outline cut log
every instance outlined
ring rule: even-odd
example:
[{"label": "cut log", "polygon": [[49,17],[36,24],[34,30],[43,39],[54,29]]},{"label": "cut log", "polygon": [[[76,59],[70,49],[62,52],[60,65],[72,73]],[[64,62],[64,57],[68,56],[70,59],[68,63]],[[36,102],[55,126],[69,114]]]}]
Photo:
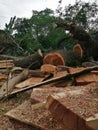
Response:
[{"label": "cut log", "polygon": [[74,23],[69,24],[65,23],[56,23],[57,27],[60,27],[64,29],[69,31],[73,39],[78,40],[80,45],[81,45],[81,46],[83,50],[84,56],[88,57],[92,57],[95,59],[93,60],[98,60],[98,52],[97,54],[98,46],[98,42],[96,42],[96,41],[87,31],[82,28],[84,27],[79,26]]},{"label": "cut log", "polygon": [[25,79],[26,79],[29,73],[29,70],[25,69],[27,70],[25,70],[15,77],[11,79],[10,79],[4,83],[0,89],[0,98],[1,100],[4,96],[5,98],[5,94],[7,96],[11,90],[15,87],[16,84]]},{"label": "cut log", "polygon": [[6,113],[6,116],[10,117],[9,118],[17,120],[23,123],[28,124],[34,127],[35,125],[35,127],[40,129],[43,130],[65,130],[67,129],[63,128],[63,125],[55,119],[52,116],[50,112],[49,114],[49,111],[45,108],[45,104],[44,103],[40,103],[32,105],[30,102],[31,101],[27,101],[25,102],[16,108]]},{"label": "cut log", "polygon": [[13,60],[1,60],[0,63],[0,67],[1,69],[6,68],[13,68],[14,66]]},{"label": "cut log", "polygon": [[81,44],[76,44],[73,48],[73,52],[78,53],[82,59],[83,56],[83,50],[80,45]]},{"label": "cut log", "polygon": [[42,50],[39,50],[33,54],[29,56],[21,57],[14,57],[10,56],[0,55],[0,59],[12,59],[15,65],[15,66],[24,67],[22,68],[27,68],[27,67],[32,69],[36,69],[40,68],[41,64],[42,66],[43,59],[43,55],[41,51]]},{"label": "cut log", "polygon": [[91,84],[85,87],[81,87],[67,88],[66,91],[57,94],[51,95],[49,96],[47,100],[47,107],[48,109],[56,119],[64,124],[65,128],[69,129],[70,130],[98,130],[98,96],[98,83],[96,84]]},{"label": "cut log", "polygon": [[49,64],[43,64],[41,67],[41,71],[45,73],[51,73],[56,74],[57,72],[57,67],[53,65]]},{"label": "cut log", "polygon": [[[43,60],[44,65],[45,64],[49,64],[57,66],[58,65],[65,65],[65,63],[64,58],[60,52],[53,52],[46,54]],[[63,53],[63,52],[62,51],[62,53]]]},{"label": "cut log", "polygon": [[43,60],[43,62],[44,64],[52,64],[52,65],[58,66],[58,65],[77,66],[77,65],[81,64],[81,57],[80,54],[79,54],[80,52],[79,51],[81,51],[78,49],[78,51],[79,53],[76,52],[73,52],[73,51],[67,51],[67,50],[58,50],[54,52],[48,53],[45,56]]},{"label": "cut log", "polygon": [[36,53],[29,56],[24,57],[20,58],[16,58],[18,59],[14,60],[14,64],[17,66],[24,67],[22,68],[27,68],[27,67],[32,69],[36,69],[40,68],[41,64],[42,66],[43,54],[42,55],[41,50],[38,50]]}]

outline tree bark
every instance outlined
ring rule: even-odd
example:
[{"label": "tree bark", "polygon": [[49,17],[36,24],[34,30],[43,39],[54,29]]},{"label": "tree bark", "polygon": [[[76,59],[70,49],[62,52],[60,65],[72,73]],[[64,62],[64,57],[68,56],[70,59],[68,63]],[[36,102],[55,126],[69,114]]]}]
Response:
[{"label": "tree bark", "polygon": [[15,85],[21,81],[26,79],[29,73],[29,70],[25,69],[27,70],[25,70],[15,77],[11,79],[10,79],[4,83],[0,89],[0,99],[1,99],[6,95],[7,96],[12,89],[13,89]]},{"label": "tree bark", "polygon": [[33,54],[29,56],[23,57],[17,57],[2,55],[0,55],[0,59],[3,60],[1,59],[5,60],[4,59],[6,60],[11,59],[9,60],[13,60],[13,62],[15,65],[16,66],[22,67],[25,68],[36,69],[40,68],[41,64],[42,66],[43,60],[43,55],[41,51],[42,50],[39,50]]},{"label": "tree bark", "polygon": [[98,60],[98,52],[97,54],[98,48],[98,42],[95,41],[93,37],[89,34],[90,33],[86,31],[83,27],[79,26],[78,26],[75,24],[60,23],[56,23],[56,26],[57,28],[60,27],[64,29],[69,31],[71,35],[72,38],[78,40],[78,41],[82,48],[84,52],[84,57],[91,57],[91,56],[95,59],[93,60]]}]

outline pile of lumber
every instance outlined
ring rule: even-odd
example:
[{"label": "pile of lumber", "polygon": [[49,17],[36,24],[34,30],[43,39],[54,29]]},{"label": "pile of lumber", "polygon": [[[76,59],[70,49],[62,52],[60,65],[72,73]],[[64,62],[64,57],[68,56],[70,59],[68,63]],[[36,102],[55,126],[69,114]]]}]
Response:
[{"label": "pile of lumber", "polygon": [[[97,130],[98,128],[98,107],[97,109],[98,103],[98,85],[97,83],[93,83],[84,87],[82,86],[73,88],[73,87],[62,88],[58,88],[52,87],[51,89],[49,88],[45,89],[47,88],[35,89],[32,93],[32,95],[30,99],[22,104],[16,108],[6,113],[6,117],[7,116],[10,118],[15,119],[21,122],[34,126],[43,130],[50,130],[48,129],[55,130]],[[40,92],[40,96],[39,94]]]},{"label": "pile of lumber", "polygon": [[[98,66],[91,67],[85,68],[81,67],[79,68],[75,68],[63,66],[56,66],[50,65],[44,64],[39,71],[36,70],[31,73],[30,69],[28,75],[24,80],[19,83],[15,83],[15,87],[13,90],[9,95],[12,95],[16,93],[26,91],[32,88],[32,92],[29,100],[25,101],[24,103],[17,107],[11,110],[6,113],[7,114],[5,115],[11,119],[19,120],[18,121],[29,125],[33,127],[33,126],[39,129],[46,130],[94,130],[98,130],[98,77]],[[41,75],[36,75],[32,75],[37,73],[41,73]],[[23,69],[22,71],[18,76],[25,71]],[[51,72],[51,67],[55,68]],[[47,67],[50,67],[50,71],[49,73],[49,68]]]},{"label": "pile of lumber", "polygon": [[[43,65],[42,65],[40,70],[33,70],[20,68],[13,68],[7,76],[9,76],[8,77],[0,88],[0,99],[1,99],[7,96],[13,95],[20,92],[26,91],[31,89],[40,87],[44,85],[51,84],[57,84],[57,85],[62,82],[63,83],[64,81],[67,87],[68,85],[68,84],[77,86],[82,85],[86,85],[93,82],[97,82],[98,81],[97,74],[98,66],[91,67],[85,68],[74,68],[63,66],[56,66],[45,64]],[[22,72],[18,72],[15,76],[13,76],[15,72],[18,69]],[[89,72],[89,76],[88,74]]]},{"label": "pile of lumber", "polygon": [[[72,50],[56,50],[55,52],[51,52],[43,54],[40,49],[34,53],[28,56],[20,57],[16,57],[4,55],[0,55],[0,100],[8,98],[13,95],[16,95],[17,93],[21,93],[25,91],[32,90],[29,100],[26,101],[17,107],[9,111],[5,115],[10,119],[14,119],[18,121],[39,129],[44,130],[98,130],[98,61],[93,61],[98,59],[98,55],[97,51],[92,51],[98,49],[98,45],[96,43],[86,31],[79,27],[74,24],[56,23],[58,27],[62,27],[67,30],[72,34],[73,38],[80,42],[74,46]],[[86,62],[82,63],[85,59],[85,57],[94,57]],[[76,67],[81,66],[83,67]]]},{"label": "pile of lumber", "polygon": [[[4,60],[6,64],[9,68],[12,65],[11,62],[12,61],[14,65],[19,67],[26,68],[34,69],[38,69],[40,68],[42,64],[49,64],[57,66],[60,65],[66,65],[69,60],[71,61],[75,61],[77,60],[78,62],[82,60],[81,59],[83,56],[83,51],[80,45],[78,44],[77,44],[72,48],[74,49],[70,51],[66,50],[57,50],[53,52],[45,53],[46,54],[42,53],[42,51],[40,49],[36,52],[28,56],[21,57],[17,57],[4,55],[0,55],[0,69],[2,65],[4,69],[5,64],[4,67],[2,63],[1,65],[2,59],[4,63]],[[75,65],[77,64],[72,64]],[[11,64],[8,64],[9,63]]]},{"label": "pile of lumber", "polygon": [[[28,65],[26,61],[23,68],[20,64],[20,62],[21,64],[24,58],[16,59],[15,60],[12,56],[12,59],[2,60],[0,62],[0,100],[7,98],[18,93],[21,93],[25,91],[32,90],[29,100],[26,101],[19,106],[11,110],[6,113],[6,116],[12,119],[18,120],[18,121],[35,127],[39,129],[46,130],[98,130],[98,66],[89,67],[83,68],[85,67],[75,67],[77,68],[66,66],[66,59],[63,54],[62,51],[53,52],[45,55],[44,58],[40,51],[38,51],[38,52],[29,57],[28,61]],[[77,45],[73,48],[73,52],[77,52],[80,56],[81,58],[83,52],[78,50],[79,45]],[[40,64],[41,65],[36,66],[40,58],[42,58]],[[31,65],[32,67],[37,69],[31,69]]]}]

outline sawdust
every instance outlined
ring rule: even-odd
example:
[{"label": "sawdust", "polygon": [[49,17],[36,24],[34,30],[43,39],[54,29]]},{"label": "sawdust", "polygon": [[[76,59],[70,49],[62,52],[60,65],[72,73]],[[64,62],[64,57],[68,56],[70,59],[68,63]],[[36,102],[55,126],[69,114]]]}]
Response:
[{"label": "sawdust", "polygon": [[5,117],[5,113],[9,111],[14,108],[15,108],[21,104],[26,100],[30,98],[30,95],[32,91],[27,91],[29,92],[23,92],[25,93],[18,94],[15,96],[9,99],[7,99],[4,101],[0,101],[0,130],[39,130],[31,126],[18,122],[19,121],[9,119],[6,115]]}]

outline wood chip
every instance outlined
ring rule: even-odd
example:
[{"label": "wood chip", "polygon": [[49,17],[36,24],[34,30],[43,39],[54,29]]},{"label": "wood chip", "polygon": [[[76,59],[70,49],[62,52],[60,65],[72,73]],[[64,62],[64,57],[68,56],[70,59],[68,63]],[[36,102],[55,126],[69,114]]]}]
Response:
[{"label": "wood chip", "polygon": [[64,128],[63,127],[60,122],[59,122],[55,119],[54,119],[49,111],[45,108],[45,104],[41,103],[40,103],[33,105],[29,102],[31,101],[27,101],[23,103],[23,104],[16,108],[12,110],[7,113],[6,112],[6,116],[10,117],[8,118],[13,118],[21,122],[34,126],[43,130],[67,130]]},{"label": "wood chip", "polygon": [[[68,123],[70,124],[68,125],[72,130],[76,130],[76,128],[78,128],[77,130],[87,129],[88,126],[92,127],[94,130],[98,130],[98,83],[94,83],[89,85],[84,87],[84,86],[79,87],[79,86],[72,89],[71,87],[68,91],[68,89],[65,91],[57,94],[51,95],[48,98],[47,102],[47,106],[50,111],[55,117],[56,118],[61,121],[67,126],[67,122]],[[78,121],[81,120],[80,124],[78,123],[77,125],[77,121]],[[80,129],[81,123],[84,124]],[[87,126],[85,126],[85,123],[89,125]],[[74,122],[71,121],[73,120]]]}]

